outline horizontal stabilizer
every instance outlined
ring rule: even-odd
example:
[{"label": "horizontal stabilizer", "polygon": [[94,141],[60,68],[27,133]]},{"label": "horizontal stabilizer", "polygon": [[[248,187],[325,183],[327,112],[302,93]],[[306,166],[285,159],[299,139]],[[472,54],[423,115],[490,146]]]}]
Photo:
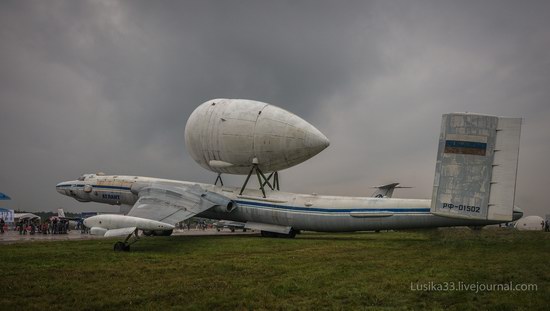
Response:
[{"label": "horizontal stabilizer", "polygon": [[507,221],[512,221],[515,193],[521,122],[521,118],[509,118],[463,113],[443,114],[438,150],[431,209],[433,214],[455,218]]},{"label": "horizontal stabilizer", "polygon": [[372,187],[377,189],[372,195],[372,197],[379,198],[391,198],[395,189],[408,188],[413,188],[411,187],[399,186],[399,183],[392,183],[388,184]]}]

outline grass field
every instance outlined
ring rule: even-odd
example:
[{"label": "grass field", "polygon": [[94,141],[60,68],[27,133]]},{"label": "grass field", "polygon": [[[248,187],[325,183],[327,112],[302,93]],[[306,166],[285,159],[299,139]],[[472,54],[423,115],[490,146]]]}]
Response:
[{"label": "grass field", "polygon": [[[375,233],[331,234],[305,233],[294,239],[273,239],[256,236],[206,236],[198,237],[178,236],[143,239],[133,246],[131,253],[116,253],[112,251],[113,240],[97,240],[25,243],[0,246],[1,281],[0,310],[71,310],[172,309],[296,309],[488,309],[502,310],[523,309],[548,309],[550,304],[550,234],[542,232],[522,232],[494,229],[475,231],[467,229],[448,229],[444,230]],[[459,286],[459,282],[466,284],[536,284],[537,290],[519,291],[422,290],[422,286]]]}]

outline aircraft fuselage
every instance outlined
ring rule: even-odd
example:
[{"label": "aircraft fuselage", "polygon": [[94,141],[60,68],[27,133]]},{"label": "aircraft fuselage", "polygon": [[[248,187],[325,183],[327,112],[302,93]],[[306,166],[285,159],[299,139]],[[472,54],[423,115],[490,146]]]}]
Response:
[{"label": "aircraft fuselage", "polygon": [[[60,183],[55,187],[59,193],[72,197],[81,202],[95,202],[116,205],[133,205],[138,199],[138,191],[153,184],[184,185],[188,186],[197,184],[206,190],[226,196],[237,203],[237,207],[229,211],[219,205],[197,215],[199,217],[245,222],[250,222],[293,227],[291,229],[324,232],[344,232],[458,226],[480,226],[501,223],[497,221],[461,219],[437,216],[430,213],[431,200],[336,196],[309,194],[300,194],[277,191],[267,191],[265,199],[259,190],[247,189],[239,196],[240,188],[154,178],[133,176],[101,176],[92,174],[83,179]],[[514,209],[514,221],[522,217],[522,211]]]}]

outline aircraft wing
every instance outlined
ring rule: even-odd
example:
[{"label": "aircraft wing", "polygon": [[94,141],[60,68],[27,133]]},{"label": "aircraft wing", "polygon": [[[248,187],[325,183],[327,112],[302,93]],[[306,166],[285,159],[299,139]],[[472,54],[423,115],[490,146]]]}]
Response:
[{"label": "aircraft wing", "polygon": [[138,192],[139,198],[127,215],[130,216],[149,219],[173,225],[211,208],[218,205],[224,206],[231,209],[237,204],[225,196],[208,191],[196,184],[191,186],[177,186],[158,183],[142,189]]}]

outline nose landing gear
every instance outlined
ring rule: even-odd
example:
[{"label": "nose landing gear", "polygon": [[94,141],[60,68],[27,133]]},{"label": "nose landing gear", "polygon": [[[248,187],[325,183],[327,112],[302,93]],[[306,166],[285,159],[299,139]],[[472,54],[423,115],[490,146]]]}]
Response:
[{"label": "nose landing gear", "polygon": [[130,245],[125,244],[127,243],[121,242],[119,241],[114,244],[114,251],[130,251]]},{"label": "nose landing gear", "polygon": [[[139,240],[138,231],[137,227],[131,234],[129,234],[123,242],[119,241],[115,243],[113,248],[115,252],[119,252],[123,251],[128,252],[130,251],[130,245],[133,244]],[[136,237],[131,241],[132,236]]]}]

